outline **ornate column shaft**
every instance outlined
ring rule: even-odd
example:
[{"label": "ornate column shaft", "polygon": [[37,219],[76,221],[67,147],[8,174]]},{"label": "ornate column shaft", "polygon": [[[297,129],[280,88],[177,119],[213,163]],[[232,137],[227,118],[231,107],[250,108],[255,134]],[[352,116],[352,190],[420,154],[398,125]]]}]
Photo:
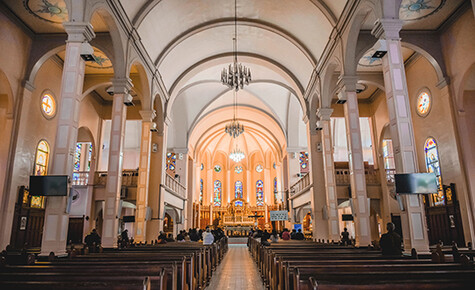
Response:
[{"label": "ornate column shaft", "polygon": [[[404,63],[402,56],[399,32],[402,27],[402,21],[393,19],[379,19],[372,32],[375,37],[381,38],[387,49],[387,53],[383,58],[383,73],[384,77],[386,98],[390,123],[391,135],[393,145],[396,170],[397,173],[413,173],[418,172],[416,149],[411,114]],[[425,214],[422,201],[419,195],[402,196],[404,207],[401,217],[405,251],[410,251],[413,247],[419,252],[429,252]]]},{"label": "ornate column shaft", "polygon": [[321,131],[323,158],[323,165],[325,178],[326,198],[326,204],[329,227],[329,238],[336,241],[340,239],[340,233],[338,217],[338,211],[337,190],[335,176],[334,160],[333,156],[332,135],[330,122],[330,117],[333,111],[331,108],[321,108],[317,110],[317,114],[323,127]]},{"label": "ornate column shaft", "polygon": [[134,240],[140,242],[145,241],[146,231],[146,215],[148,204],[149,183],[151,150],[151,127],[152,121],[155,117],[155,111],[151,110],[152,111],[140,111],[142,118],[142,128],[141,141],[139,165],[138,179],[137,190],[136,205],[135,228]]},{"label": "ornate column shaft", "polygon": [[356,246],[366,246],[371,244],[370,222],[369,218],[370,214],[369,205],[367,194],[362,145],[359,118],[359,112],[356,91],[356,77],[346,76],[342,76],[339,81],[342,88],[339,94],[345,94],[347,100],[344,104],[344,111],[347,137],[350,175],[352,207],[355,225],[356,241]]},{"label": "ornate column shaft", "polygon": [[[68,39],[66,43],[66,51],[63,69],[61,92],[61,97],[58,111],[59,115],[54,149],[50,174],[55,175],[68,175],[71,181],[73,168],[75,149],[77,141],[80,101],[82,96],[84,76],[85,64],[84,60],[80,56],[82,43],[92,40],[95,36],[92,26],[88,23],[70,22],[63,24],[65,29],[68,34]],[[45,219],[42,240],[41,255],[48,255],[51,251],[58,255],[65,254],[69,221],[69,216],[66,210],[68,197],[47,197],[46,204]]]},{"label": "ornate column shaft", "polygon": [[131,80],[127,78],[125,79],[113,79],[113,88],[114,92],[112,108],[110,145],[108,165],[108,171],[105,192],[105,200],[104,217],[102,237],[102,247],[117,247],[118,225],[118,220],[120,217],[119,206],[122,183],[123,153],[123,147],[125,132],[125,125],[127,109],[123,102],[125,94],[128,94],[132,86]]}]

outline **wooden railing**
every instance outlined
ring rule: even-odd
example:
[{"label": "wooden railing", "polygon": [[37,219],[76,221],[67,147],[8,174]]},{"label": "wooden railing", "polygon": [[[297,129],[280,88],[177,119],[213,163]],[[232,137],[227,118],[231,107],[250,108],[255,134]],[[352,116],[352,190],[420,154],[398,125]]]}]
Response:
[{"label": "wooden railing", "polygon": [[[138,176],[138,170],[123,170],[122,175],[122,186],[137,186]],[[94,181],[94,185],[100,185],[105,186],[107,181],[107,172],[103,171],[97,171],[95,172]]]},{"label": "wooden railing", "polygon": [[184,186],[171,176],[167,173],[165,177],[165,186],[167,187],[174,192],[183,197],[187,196],[186,195],[186,187]]},{"label": "wooden railing", "polygon": [[[335,174],[336,184],[339,185],[349,185],[350,183],[350,170],[348,169],[335,169]],[[380,178],[378,170],[370,169],[365,169],[366,184],[380,184]]]},{"label": "wooden railing", "polygon": [[295,183],[290,187],[290,194],[293,195],[301,192],[311,185],[310,182],[310,174],[307,173],[306,175],[301,178]]}]

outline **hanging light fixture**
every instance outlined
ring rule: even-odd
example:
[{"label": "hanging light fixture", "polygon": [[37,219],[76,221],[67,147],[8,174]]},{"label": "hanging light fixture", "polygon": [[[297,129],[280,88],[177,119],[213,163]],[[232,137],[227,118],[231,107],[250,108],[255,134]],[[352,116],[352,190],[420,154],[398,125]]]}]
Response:
[{"label": "hanging light fixture", "polygon": [[223,68],[221,75],[221,80],[223,84],[237,91],[250,83],[251,79],[251,74],[250,69],[237,62],[237,0],[235,0],[235,6],[234,29],[235,27],[233,42],[234,58],[234,62],[227,67],[229,68]]},{"label": "hanging light fixture", "polygon": [[235,162],[239,162],[245,158],[245,154],[239,149],[238,148],[236,144],[236,148],[229,154],[230,159],[231,159]]},{"label": "hanging light fixture", "polygon": [[233,118],[232,121],[225,126],[225,133],[229,134],[232,138],[236,138],[243,133],[244,133],[244,126],[238,122],[236,115],[237,115],[237,93],[235,90],[234,93],[233,114]]}]

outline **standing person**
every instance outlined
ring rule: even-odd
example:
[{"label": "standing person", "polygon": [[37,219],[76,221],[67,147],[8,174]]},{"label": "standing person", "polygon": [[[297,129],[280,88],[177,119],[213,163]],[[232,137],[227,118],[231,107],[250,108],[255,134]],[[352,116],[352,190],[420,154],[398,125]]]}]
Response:
[{"label": "standing person", "polygon": [[207,227],[205,232],[203,234],[203,245],[209,245],[213,244],[214,240],[214,237],[209,227]]},{"label": "standing person", "polygon": [[350,245],[351,245],[351,240],[349,238],[349,232],[347,231],[347,227],[346,229],[345,227],[343,232],[341,232],[341,244],[345,246]]},{"label": "standing person", "polygon": [[382,235],[380,240],[380,244],[382,252],[383,255],[394,256],[400,256],[402,255],[401,244],[401,238],[399,234],[393,231],[396,229],[394,224],[390,222],[391,223],[387,223],[387,230],[388,232]]}]

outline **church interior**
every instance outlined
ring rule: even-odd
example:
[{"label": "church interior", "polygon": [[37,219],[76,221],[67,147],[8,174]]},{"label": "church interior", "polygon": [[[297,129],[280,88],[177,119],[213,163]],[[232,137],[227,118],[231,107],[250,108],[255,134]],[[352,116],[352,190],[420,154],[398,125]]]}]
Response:
[{"label": "church interior", "polygon": [[[474,251],[475,231],[475,82],[475,0],[92,0],[1,0],[0,5],[0,133],[0,203],[0,288],[5,289],[304,289],[316,289],[316,285],[384,287],[396,282],[412,289],[459,289],[475,283]],[[398,257],[384,258],[384,235],[388,232],[398,237]],[[177,243],[172,238],[199,232],[203,242]],[[284,241],[281,232],[299,230],[306,241]],[[96,254],[86,240],[91,233],[99,237]],[[215,240],[210,245],[204,239],[209,229]],[[376,276],[367,276],[369,271],[381,271]],[[404,277],[402,271],[415,271]]]}]

